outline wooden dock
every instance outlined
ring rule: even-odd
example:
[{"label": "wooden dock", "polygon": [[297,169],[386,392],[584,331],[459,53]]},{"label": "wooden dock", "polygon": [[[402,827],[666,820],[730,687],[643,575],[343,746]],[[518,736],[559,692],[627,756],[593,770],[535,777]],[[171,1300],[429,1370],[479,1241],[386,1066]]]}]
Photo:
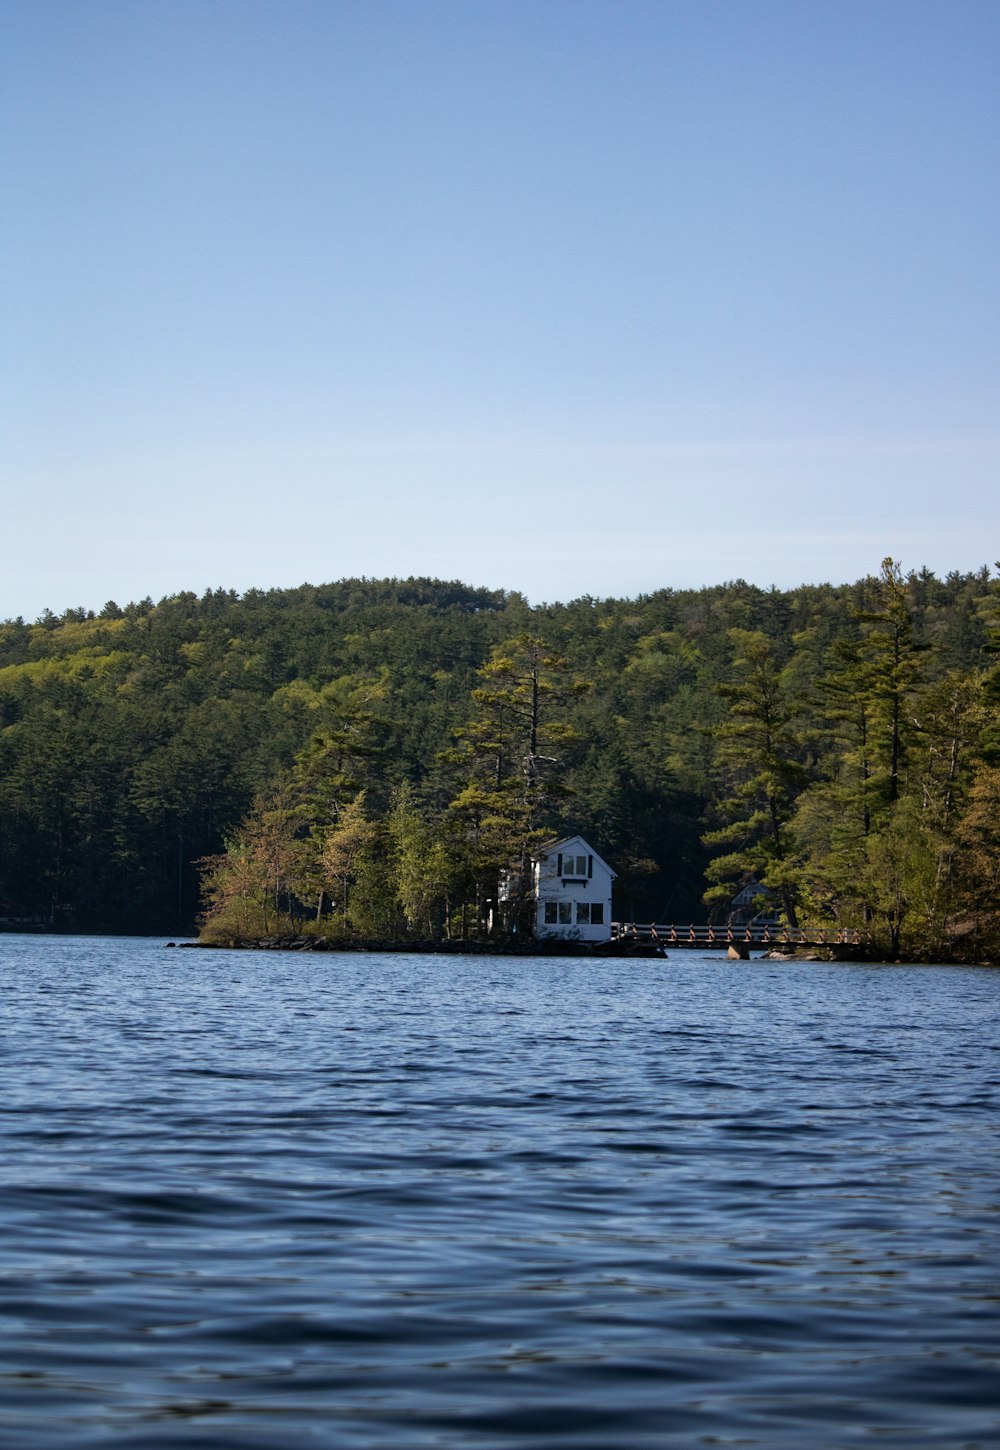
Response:
[{"label": "wooden dock", "polygon": [[871,942],[868,934],[858,928],[795,928],[778,924],[751,923],[745,926],[719,926],[695,924],[630,923],[613,922],[612,927],[612,941],[648,941],[664,947],[787,947],[792,949],[826,947],[866,947]]}]

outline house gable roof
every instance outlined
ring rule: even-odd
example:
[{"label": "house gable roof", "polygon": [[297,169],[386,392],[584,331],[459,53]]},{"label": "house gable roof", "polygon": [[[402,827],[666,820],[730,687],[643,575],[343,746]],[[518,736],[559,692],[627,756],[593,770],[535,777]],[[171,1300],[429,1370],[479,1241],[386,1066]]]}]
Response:
[{"label": "house gable roof", "polygon": [[750,906],[759,900],[777,901],[777,896],[775,892],[754,879],[741,888],[731,900],[731,906],[736,907]]},{"label": "house gable roof", "polygon": [[580,851],[589,854],[607,870],[612,879],[616,879],[617,874],[592,846],[580,834],[552,838],[539,844],[532,853],[532,858],[537,861],[563,851],[572,846],[576,846]]}]

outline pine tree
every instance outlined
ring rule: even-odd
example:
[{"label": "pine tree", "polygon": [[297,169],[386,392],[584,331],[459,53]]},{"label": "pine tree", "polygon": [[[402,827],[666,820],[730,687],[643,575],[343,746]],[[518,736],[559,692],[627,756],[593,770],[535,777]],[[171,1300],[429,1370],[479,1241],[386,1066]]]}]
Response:
[{"label": "pine tree", "polygon": [[449,897],[455,886],[455,863],[442,840],[419,810],[413,788],[407,781],[395,793],[387,824],[395,862],[396,894],[410,932],[431,938],[437,935],[446,916]]},{"label": "pine tree", "polygon": [[795,729],[796,707],[786,694],[772,643],[759,631],[736,629],[728,632],[736,654],[732,664],[737,680],[717,686],[717,692],[729,705],[729,717],[711,730],[716,743],[715,762],[723,795],[715,809],[729,822],[703,836],[706,844],[734,848],[711,862],[706,875],[713,884],[704,897],[709,906],[729,902],[740,879],[751,875],[778,894],[789,925],[797,925],[795,880],[791,871],[792,843],[789,822],[794,802],[807,778],[801,741]]},{"label": "pine tree", "polygon": [[957,868],[958,904],[968,919],[964,923],[983,952],[1000,953],[1000,766],[981,763],[970,786],[966,807],[957,829]]},{"label": "pine tree", "polygon": [[899,798],[914,727],[905,707],[920,678],[920,660],[914,634],[914,625],[906,583],[899,566],[890,556],[883,560],[879,577],[874,582],[872,607],[857,611],[862,630],[860,688],[869,705],[871,721],[871,758],[874,776],[885,804],[892,806]]},{"label": "pine tree", "polygon": [[528,868],[532,846],[545,837],[545,814],[567,791],[561,774],[568,750],[578,738],[571,726],[558,716],[561,708],[590,687],[571,672],[567,661],[537,636],[523,634],[495,648],[478,675],[472,719],[459,733],[460,749],[455,761],[465,760],[472,776],[454,798],[448,811],[454,848],[456,835],[464,838],[466,855],[474,871],[475,914],[479,931],[491,915],[498,923],[499,876],[505,872],[508,928],[526,925],[528,914]]},{"label": "pine tree", "polygon": [[350,923],[351,893],[359,874],[364,853],[371,850],[376,840],[377,830],[374,822],[370,821],[365,814],[365,794],[363,790],[357,797],[340,808],[336,823],[324,833],[320,847],[319,865],[335,911],[346,929]]}]

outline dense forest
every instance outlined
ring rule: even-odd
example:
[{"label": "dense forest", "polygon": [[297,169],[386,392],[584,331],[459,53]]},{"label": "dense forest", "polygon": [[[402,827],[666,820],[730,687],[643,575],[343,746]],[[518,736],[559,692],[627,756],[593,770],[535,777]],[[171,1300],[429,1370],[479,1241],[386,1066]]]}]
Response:
[{"label": "dense forest", "polygon": [[763,590],[741,581],[709,588],[531,607],[520,595],[431,580],[355,580],[283,590],[190,594],[0,624],[0,916],[6,924],[83,931],[186,933],[205,912],[205,933],[218,939],[288,930],[358,937],[477,935],[487,930],[499,872],[516,867],[542,836],[580,830],[616,868],[620,920],[723,921],[734,893],[748,881],[760,882],[787,922],[863,925],[888,954],[996,956],[1000,937],[1000,584],[987,567],[974,574],[906,573],[887,559],[879,572],[852,585]]}]

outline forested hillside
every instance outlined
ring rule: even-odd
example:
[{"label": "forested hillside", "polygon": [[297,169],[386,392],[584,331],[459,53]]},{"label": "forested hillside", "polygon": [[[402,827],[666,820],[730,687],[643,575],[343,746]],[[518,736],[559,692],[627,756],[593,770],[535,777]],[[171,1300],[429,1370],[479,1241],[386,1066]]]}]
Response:
[{"label": "forested hillside", "polygon": [[851,585],[765,591],[743,583],[531,608],[519,595],[427,580],[356,581],[263,592],[190,594],[0,625],[0,918],[73,930],[190,931],[208,888],[211,932],[266,931],[279,927],[377,935],[483,930],[499,869],[516,861],[541,834],[580,829],[619,871],[617,914],[627,919],[693,921],[724,913],[737,886],[753,877],[771,887],[787,920],[865,923],[895,952],[926,942],[943,951],[960,934],[969,950],[987,950],[997,936],[1000,877],[1000,594],[989,570],[939,579],[927,571],[905,575],[889,560],[878,574]]}]

